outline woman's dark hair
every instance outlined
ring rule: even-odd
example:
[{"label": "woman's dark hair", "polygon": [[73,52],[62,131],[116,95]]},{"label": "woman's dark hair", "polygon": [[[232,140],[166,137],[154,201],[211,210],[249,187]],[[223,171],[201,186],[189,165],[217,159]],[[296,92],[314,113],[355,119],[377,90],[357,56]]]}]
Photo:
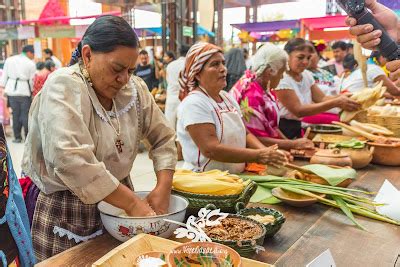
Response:
[{"label": "woman's dark hair", "polygon": [[47,60],[44,62],[44,66],[47,70],[51,71],[52,68],[55,68],[55,62],[54,64],[53,60],[49,60],[51,59]]},{"label": "woman's dark hair", "polygon": [[39,62],[37,62],[36,65],[36,69],[39,71],[45,68],[45,63],[41,61]]},{"label": "woman's dark hair", "polygon": [[170,51],[167,51],[166,54],[168,57],[173,59],[174,61],[176,58],[174,52]]},{"label": "woman's dark hair", "polygon": [[134,48],[138,47],[138,38],[136,34],[130,25],[122,18],[117,16],[110,15],[106,15],[97,18],[88,28],[82,38],[82,39],[73,53],[71,58],[70,65],[77,63],[81,57],[81,50],[84,45],[89,45],[92,51],[96,52],[105,53],[111,52],[115,50],[117,46],[124,46]]},{"label": "woman's dark hair", "polygon": [[352,54],[349,54],[344,57],[343,64],[344,69],[346,69],[352,71],[357,67],[358,63],[357,61]]},{"label": "woman's dark hair", "polygon": [[289,40],[284,47],[284,50],[289,54],[295,51],[302,51],[307,50],[311,53],[313,53],[315,50],[313,44],[306,40],[302,38],[296,38]]}]

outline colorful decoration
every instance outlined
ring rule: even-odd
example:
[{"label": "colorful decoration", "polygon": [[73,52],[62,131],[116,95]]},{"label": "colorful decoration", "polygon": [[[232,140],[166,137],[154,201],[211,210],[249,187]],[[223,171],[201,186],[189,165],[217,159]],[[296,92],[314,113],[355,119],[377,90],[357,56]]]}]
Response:
[{"label": "colorful decoration", "polygon": [[319,53],[323,52],[327,47],[327,46],[324,40],[318,40],[313,42],[314,46]]},{"label": "colorful decoration", "polygon": [[[41,20],[49,18],[66,16],[66,15],[60,4],[58,0],[49,0],[46,4],[41,13],[39,17],[39,20]],[[69,25],[69,19],[60,19],[62,20],[52,21],[46,21],[39,23],[44,25],[59,24]]]},{"label": "colorful decoration", "polygon": [[238,36],[240,39],[242,43],[244,43],[255,42],[256,40],[255,38],[251,36],[249,32],[245,31],[241,31],[238,35]]}]

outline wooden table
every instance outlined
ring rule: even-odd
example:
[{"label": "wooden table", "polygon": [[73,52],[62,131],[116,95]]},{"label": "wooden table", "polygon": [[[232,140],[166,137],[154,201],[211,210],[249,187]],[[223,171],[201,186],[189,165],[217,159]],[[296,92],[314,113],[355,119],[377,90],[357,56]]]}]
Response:
[{"label": "wooden table", "polygon": [[[360,230],[354,226],[341,211],[318,204],[304,208],[296,208],[283,205],[261,205],[274,208],[284,213],[286,221],[282,228],[273,238],[267,239],[264,245],[266,250],[255,256],[256,260],[280,266],[304,266],[328,248],[331,250],[337,266],[348,266],[357,267],[380,266],[400,267],[400,262],[395,266],[395,262],[400,252],[400,226],[393,225],[357,216],[357,220],[368,229],[368,232]],[[121,243],[106,234],[93,240],[84,243],[38,264],[37,266],[88,266]],[[358,179],[350,187],[377,192],[386,178],[398,188],[400,188],[400,168],[370,165],[366,168],[358,172]]]}]

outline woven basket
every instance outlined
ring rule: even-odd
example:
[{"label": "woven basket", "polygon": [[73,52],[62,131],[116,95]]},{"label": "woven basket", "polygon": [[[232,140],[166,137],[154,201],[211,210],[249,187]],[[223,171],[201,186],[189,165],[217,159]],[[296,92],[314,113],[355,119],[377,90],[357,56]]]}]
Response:
[{"label": "woven basket", "polygon": [[385,127],[393,132],[394,132],[394,137],[400,137],[400,116],[392,116],[374,115],[369,115],[368,118],[368,123],[371,123],[379,125]]},{"label": "woven basket", "polygon": [[368,121],[368,112],[367,110],[363,110],[359,112],[358,112],[352,120],[355,120],[362,123],[367,123]]},{"label": "woven basket", "polygon": [[185,198],[189,201],[189,204],[186,215],[196,215],[200,209],[205,207],[210,204],[214,205],[221,210],[221,212],[236,213],[235,206],[239,203],[247,205],[251,197],[255,192],[257,188],[257,184],[253,181],[250,181],[240,194],[230,195],[216,195],[198,194],[180,191],[175,189],[172,190],[173,193],[181,196]]}]

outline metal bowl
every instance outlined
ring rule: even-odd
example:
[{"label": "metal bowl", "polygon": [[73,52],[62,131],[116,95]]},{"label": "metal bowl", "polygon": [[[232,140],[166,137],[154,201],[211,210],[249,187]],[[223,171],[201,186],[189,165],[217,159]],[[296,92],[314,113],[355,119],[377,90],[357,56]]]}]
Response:
[{"label": "metal bowl", "polygon": [[[186,210],[189,204],[189,202],[183,197],[172,194],[170,200],[170,206],[168,214],[145,217],[124,217],[120,215],[125,211],[103,201],[98,204],[98,208],[100,212],[101,219],[103,224],[106,229],[112,236],[120,241],[124,242],[138,234],[143,233],[154,235],[166,238],[170,237],[178,227],[178,225],[164,221],[163,219],[167,219],[179,222],[183,222],[185,218]],[[142,199],[146,197],[151,192],[145,191],[133,192]]]}]

